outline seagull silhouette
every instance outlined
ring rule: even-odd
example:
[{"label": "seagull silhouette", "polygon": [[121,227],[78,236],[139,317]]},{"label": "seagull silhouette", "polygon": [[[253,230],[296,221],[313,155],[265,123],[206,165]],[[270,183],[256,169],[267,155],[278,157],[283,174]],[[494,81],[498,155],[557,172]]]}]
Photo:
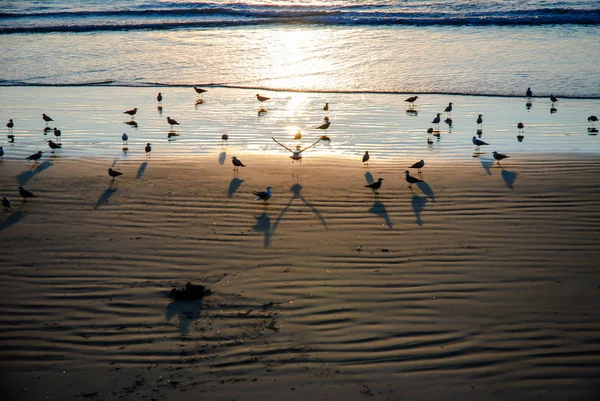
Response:
[{"label": "seagull silhouette", "polygon": [[180,125],[176,120],[169,117],[167,117],[167,121],[171,126],[176,125]]},{"label": "seagull silhouette", "polygon": [[239,167],[245,167],[245,165],[235,156],[233,156],[232,159],[232,163],[234,166],[234,171],[239,171]]},{"label": "seagull silhouette", "polygon": [[145,147],[146,156],[147,155],[151,152],[151,149],[152,151],[151,145],[150,143],[147,143]]},{"label": "seagull silhouette", "polygon": [[43,151],[39,151],[36,153],[32,154],[26,158],[27,160],[34,161],[34,164],[38,162],[38,161],[42,156]]},{"label": "seagull silhouette", "polygon": [[136,108],[129,110],[123,112],[123,114],[127,114],[133,117],[137,112],[139,110]]},{"label": "seagull silhouette", "polygon": [[251,193],[256,196],[255,200],[262,200],[264,201],[264,205],[266,206],[268,201],[271,197],[272,195],[270,186],[266,186],[266,191],[255,191]]},{"label": "seagull silhouette", "polygon": [[258,94],[256,94],[256,97],[258,101],[262,103],[263,102],[271,99],[268,97],[262,96]]},{"label": "seagull silhouette", "polygon": [[373,192],[377,194],[378,193],[378,189],[380,189],[382,185],[383,178],[378,178],[378,180],[377,181],[370,184],[365,185],[365,187],[371,188],[373,191]]},{"label": "seagull silhouette", "polygon": [[421,170],[423,166],[424,168],[425,163],[424,160],[420,160],[419,162],[416,162],[409,167],[412,168],[416,168],[418,169],[418,173],[419,173],[423,172]]},{"label": "seagull silhouette", "polygon": [[368,166],[368,162],[370,158],[370,156],[368,152],[369,151],[365,151],[365,153],[362,158],[362,163],[364,164],[365,162]]},{"label": "seagull silhouette", "polygon": [[489,145],[488,143],[483,141],[479,139],[475,136],[473,136],[472,139],[472,143],[476,146],[478,150],[480,146],[485,145]]},{"label": "seagull silhouette", "polygon": [[11,208],[11,202],[9,198],[4,195],[3,196],[2,203],[3,207],[4,207],[10,210]]},{"label": "seagull silhouette", "polygon": [[499,153],[495,151],[493,151],[492,154],[495,160],[497,160],[499,165],[500,165],[500,161],[504,159],[511,157],[504,154]]},{"label": "seagull silhouette", "polygon": [[20,196],[23,198],[24,202],[28,199],[26,198],[35,197],[37,196],[33,194],[33,193],[27,190],[21,186],[18,187]]},{"label": "seagull silhouette", "polygon": [[54,121],[53,119],[44,113],[42,115],[43,120],[46,122]]},{"label": "seagull silhouette", "polygon": [[112,177],[112,181],[114,181],[116,177],[117,177],[124,174],[123,173],[112,169],[113,168],[109,168],[108,171],[108,175]]},{"label": "seagull silhouette", "polygon": [[417,178],[410,175],[408,170],[406,170],[405,173],[405,179],[409,184],[409,186],[412,190],[412,184],[416,183],[423,182],[423,181]]},{"label": "seagull silhouette", "polygon": [[411,105],[415,103],[414,102],[420,97],[418,96],[412,96],[408,98],[403,101],[410,103]]}]

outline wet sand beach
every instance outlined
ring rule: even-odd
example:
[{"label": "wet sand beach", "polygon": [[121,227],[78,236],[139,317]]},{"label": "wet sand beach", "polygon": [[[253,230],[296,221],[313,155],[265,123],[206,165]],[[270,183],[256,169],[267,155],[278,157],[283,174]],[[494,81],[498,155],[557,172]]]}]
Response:
[{"label": "wet sand beach", "polygon": [[[7,400],[40,399],[140,400],[235,399],[396,400],[471,399],[475,400],[592,399],[598,392],[600,316],[599,230],[600,224],[600,165],[596,154],[544,153],[511,155],[499,168],[489,153],[456,159],[409,156],[380,160],[373,153],[368,167],[362,166],[361,155],[333,157],[307,153],[301,163],[291,163],[287,152],[261,154],[220,145],[211,154],[192,157],[139,156],[117,160],[100,157],[48,157],[35,167],[23,160],[0,161],[0,189],[12,199],[12,211],[3,211],[0,220],[0,321],[1,389]],[[214,292],[202,301],[170,301],[167,292],[187,282],[206,285]],[[426,158],[423,173],[410,172],[426,182],[408,188],[403,172],[421,158]],[[274,194],[267,208],[251,194],[271,185]],[[247,165],[235,176],[229,157],[236,155]],[[22,185],[38,197],[21,202],[16,186]],[[384,177],[378,197],[363,185]],[[106,171],[110,167],[125,173],[112,183]]]}]

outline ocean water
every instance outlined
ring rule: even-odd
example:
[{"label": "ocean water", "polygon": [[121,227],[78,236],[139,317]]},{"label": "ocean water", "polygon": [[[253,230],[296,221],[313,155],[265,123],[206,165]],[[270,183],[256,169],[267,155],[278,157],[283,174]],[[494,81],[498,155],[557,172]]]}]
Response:
[{"label": "ocean water", "polygon": [[463,94],[519,96],[530,86],[538,96],[600,98],[600,0],[550,1],[474,1],[470,0],[342,1],[168,1],[120,0],[68,2],[64,0],[48,1],[4,1],[0,17],[0,35],[3,51],[0,85],[69,85],[184,86],[194,85],[303,91]]}]

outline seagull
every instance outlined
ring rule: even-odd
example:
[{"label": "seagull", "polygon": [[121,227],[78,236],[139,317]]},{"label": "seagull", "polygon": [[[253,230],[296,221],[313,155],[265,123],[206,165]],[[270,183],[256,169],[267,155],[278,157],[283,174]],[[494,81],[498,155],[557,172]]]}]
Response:
[{"label": "seagull", "polygon": [[261,103],[270,99],[269,97],[262,96],[258,94],[257,93],[256,97],[259,102],[261,102]]},{"label": "seagull", "polygon": [[128,136],[125,132],[124,134],[123,132],[122,139],[125,143],[126,144],[128,140]]},{"label": "seagull", "polygon": [[482,116],[484,115],[480,114],[479,114],[477,119],[476,122],[478,126],[481,126],[483,121]]},{"label": "seagull", "polygon": [[375,182],[366,185],[364,186],[370,188],[374,191],[373,192],[377,194],[378,193],[378,189],[380,189],[382,185],[383,178],[377,178],[379,179]]},{"label": "seagull", "polygon": [[329,128],[330,124],[330,121],[327,121],[327,122],[317,127],[317,129],[321,129],[325,130]]},{"label": "seagull", "polygon": [[322,109],[323,111],[327,111],[329,110],[329,106],[328,103],[325,103],[325,104]]},{"label": "seagull", "polygon": [[13,119],[9,119],[8,123],[6,124],[7,125],[5,126],[9,128],[9,132],[14,126],[14,124]]},{"label": "seagull", "polygon": [[268,201],[271,197],[272,196],[271,191],[271,187],[267,186],[265,191],[255,191],[251,193],[256,196],[255,200],[263,200],[266,207]]},{"label": "seagull", "polygon": [[405,173],[405,179],[409,184],[409,186],[412,190],[412,184],[416,183],[423,182],[423,181],[417,178],[410,175],[408,170],[406,170]]},{"label": "seagull", "polygon": [[60,139],[61,133],[62,135],[61,131],[56,128],[54,128],[54,134],[57,139],[58,142]]},{"label": "seagull", "polygon": [[123,173],[112,169],[113,168],[109,168],[108,170],[108,174],[111,178],[112,176],[112,180],[114,183],[115,178],[121,175],[123,175]]},{"label": "seagull", "polygon": [[199,96],[200,96],[204,93],[208,91],[206,90],[198,87],[194,87],[194,89]]},{"label": "seagull", "polygon": [[425,163],[424,160],[420,160],[419,162],[416,162],[409,167],[412,168],[416,168],[418,169],[418,173],[419,173],[423,172],[421,170],[423,166],[424,168]]},{"label": "seagull", "polygon": [[151,152],[151,149],[152,151],[151,145],[150,143],[147,143],[145,147],[146,156],[147,155]]},{"label": "seagull", "polygon": [[446,107],[444,111],[449,115],[451,112],[452,111],[452,107],[453,103],[451,102],[450,102],[447,107]]},{"label": "seagull", "polygon": [[25,159],[34,161],[34,164],[38,162],[38,161],[42,156],[43,151],[39,151],[36,153],[32,154]]},{"label": "seagull", "polygon": [[510,157],[504,154],[497,153],[496,151],[493,151],[492,154],[494,158],[495,159],[499,162],[497,163],[500,164],[500,161],[506,158],[508,158]]},{"label": "seagull", "polygon": [[410,103],[411,107],[413,105],[415,101],[420,97],[418,96],[412,96],[408,98],[403,101]]},{"label": "seagull", "polygon": [[237,157],[233,156],[232,159],[232,163],[234,166],[234,171],[239,171],[239,167],[245,167],[245,166]]},{"label": "seagull", "polygon": [[517,125],[517,126],[519,130],[523,130],[524,128],[524,124],[521,122],[520,121]]},{"label": "seagull", "polygon": [[160,105],[162,103],[163,97],[161,92],[159,92],[157,96],[157,101]]},{"label": "seagull", "polygon": [[60,148],[60,146],[51,140],[48,140],[48,146],[52,149],[52,153],[54,153],[56,149]]},{"label": "seagull", "polygon": [[43,120],[46,122],[54,121],[53,119],[44,113],[42,115]]},{"label": "seagull", "polygon": [[127,114],[133,117],[137,112],[138,109],[136,108],[129,110],[123,112],[123,114]]},{"label": "seagull", "polygon": [[557,98],[552,94],[551,93],[550,98],[551,102],[553,103],[558,101],[559,99]]},{"label": "seagull", "polygon": [[229,138],[228,134],[224,133],[223,135],[222,133],[221,140],[223,141],[227,141]]},{"label": "seagull", "polygon": [[528,87],[526,91],[526,96],[529,97],[529,98],[533,96],[533,94],[530,87]]},{"label": "seagull", "polygon": [[362,158],[362,164],[367,163],[368,166],[368,162],[370,158],[370,156],[368,152],[369,151],[366,151]]},{"label": "seagull", "polygon": [[441,120],[440,115],[441,117],[441,113],[437,113],[437,115],[432,121],[433,124],[438,125],[439,125],[439,124]]},{"label": "seagull", "polygon": [[475,136],[472,137],[472,143],[477,146],[477,150],[479,150],[479,147],[483,145],[488,145],[490,144],[479,139]]},{"label": "seagull", "polygon": [[179,123],[174,119],[169,118],[171,117],[167,117],[167,121],[171,126],[175,125],[179,125]]},{"label": "seagull", "polygon": [[19,193],[24,200],[25,201],[30,197],[36,197],[36,195],[35,195],[21,186],[19,186],[18,189],[19,189]]},{"label": "seagull", "polygon": [[587,121],[592,123],[592,127],[594,124],[594,123],[598,121],[598,117],[594,115],[590,115],[592,116],[588,117]]},{"label": "seagull", "polygon": [[4,153],[3,147],[1,145],[0,147],[0,159],[3,159]]},{"label": "seagull", "polygon": [[294,139],[295,140],[300,140],[302,137],[301,131],[300,130],[295,134]]},{"label": "seagull", "polygon": [[8,197],[5,196],[7,195],[3,195],[2,204],[4,207],[10,210],[11,208],[11,202]]}]

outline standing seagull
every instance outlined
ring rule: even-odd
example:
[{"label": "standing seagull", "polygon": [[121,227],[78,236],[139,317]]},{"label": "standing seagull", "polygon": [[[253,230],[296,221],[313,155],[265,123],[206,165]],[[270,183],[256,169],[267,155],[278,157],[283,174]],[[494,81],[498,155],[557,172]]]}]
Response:
[{"label": "standing seagull", "polygon": [[328,129],[330,125],[330,121],[328,120],[326,123],[322,124],[321,125],[317,127],[317,129],[321,129],[324,130]]},{"label": "standing seagull", "polygon": [[55,153],[56,148],[57,149],[61,147],[60,146],[51,140],[48,140],[48,146],[53,150],[50,152]]},{"label": "standing seagull", "polygon": [[439,124],[441,120],[440,115],[441,117],[441,113],[437,113],[437,115],[432,121],[432,123],[439,127]]},{"label": "standing seagull", "polygon": [[44,113],[42,115],[43,120],[47,123],[51,121],[55,121],[53,119]]},{"label": "standing seagull", "polygon": [[59,141],[60,143],[60,136],[62,135],[61,131],[56,128],[54,128],[54,135],[56,138],[58,143]]},{"label": "standing seagull", "polygon": [[234,166],[234,171],[239,171],[239,167],[245,167],[245,166],[237,157],[233,156],[232,159],[232,163]]},{"label": "standing seagull", "polygon": [[417,178],[410,175],[408,170],[406,170],[405,173],[405,179],[409,184],[409,188],[413,189],[412,188],[412,184],[416,183],[423,182],[423,181]]},{"label": "standing seagull", "polygon": [[368,162],[370,158],[370,156],[368,152],[369,151],[366,151],[362,158],[362,163],[364,164],[365,162],[368,166]]},{"label": "standing seagull", "polygon": [[207,92],[207,90],[197,87],[194,87],[195,92],[197,93],[199,97],[201,97],[203,93]]},{"label": "standing seagull", "polygon": [[418,169],[418,173],[421,173],[422,171],[422,166],[423,168],[425,164],[424,160],[420,160],[419,162],[415,162],[414,164],[409,167],[412,168],[416,168]]},{"label": "standing seagull", "polygon": [[526,91],[526,97],[530,98],[534,95],[533,94],[530,87],[528,87]]},{"label": "standing seagull", "polygon": [[161,92],[159,92],[157,96],[157,101],[159,105],[159,106],[163,104],[162,103],[163,97]]},{"label": "standing seagull", "polygon": [[448,117],[451,115],[452,110],[453,106],[452,108],[453,103],[451,102],[450,102],[447,107],[446,107],[444,111],[446,112]]},{"label": "standing seagull", "polygon": [[295,134],[294,139],[295,140],[300,140],[302,137],[301,131],[300,130]]},{"label": "standing seagull", "polygon": [[7,195],[3,195],[2,205],[7,209],[11,210],[11,201],[5,196]]},{"label": "standing seagull", "polygon": [[329,110],[329,106],[328,103],[325,103],[325,104],[322,109],[323,111],[327,111]]},{"label": "standing seagull", "polygon": [[8,131],[12,131],[12,130],[14,126],[14,124],[13,119],[9,119],[8,124],[7,122],[6,127],[10,130]]},{"label": "standing seagull", "polygon": [[271,187],[267,186],[265,191],[255,191],[251,193],[256,196],[255,200],[262,200],[264,201],[264,205],[267,206],[268,202],[272,195],[271,192]]},{"label": "standing seagull", "polygon": [[500,161],[506,158],[508,158],[510,157],[504,154],[497,153],[496,151],[493,151],[492,154],[495,160],[497,160],[499,165],[500,165]]},{"label": "standing seagull", "polygon": [[0,159],[3,159],[4,153],[3,147],[1,145],[0,147]]},{"label": "standing seagull", "polygon": [[24,202],[30,197],[36,197],[35,195],[21,186],[18,187],[20,196],[23,198]]},{"label": "standing seagull", "polygon": [[32,154],[25,159],[33,161],[35,165],[41,157],[43,152],[42,151],[38,151],[37,153]]},{"label": "standing seagull", "polygon": [[176,125],[180,125],[176,120],[169,117],[167,117],[167,121],[171,126]]},{"label": "standing seagull", "polygon": [[226,144],[229,138],[228,134],[224,133],[223,135],[222,133],[221,140],[226,142]]},{"label": "standing seagull", "polygon": [[124,143],[124,146],[127,146],[128,136],[125,132],[124,134],[123,132],[122,139]]},{"label": "standing seagull", "polygon": [[121,175],[123,175],[123,173],[112,169],[113,168],[109,168],[108,170],[108,174],[111,178],[112,176],[112,182],[114,182],[115,178]]},{"label": "standing seagull", "polygon": [[147,154],[148,156],[151,151],[152,150],[151,145],[150,143],[147,143],[145,147],[146,156]]},{"label": "standing seagull", "polygon": [[553,105],[556,101],[557,103],[559,99],[557,98],[552,94],[550,95],[550,99]]},{"label": "standing seagull", "polygon": [[258,101],[262,103],[263,102],[271,99],[268,97],[262,96],[258,94],[256,94],[256,97]]},{"label": "standing seagull", "polygon": [[403,101],[410,103],[411,108],[414,103],[419,97],[420,96],[418,96],[412,96],[408,98]]},{"label": "standing seagull", "polygon": [[136,108],[129,110],[123,112],[123,114],[127,114],[131,116],[133,119],[133,117],[137,112],[138,109]]},{"label": "standing seagull", "polygon": [[587,121],[591,123],[592,125],[593,127],[594,125],[594,123],[598,121],[598,117],[594,115],[590,115],[592,116],[588,117]]},{"label": "standing seagull", "polygon": [[481,128],[483,121],[482,116],[484,115],[480,114],[479,114],[477,119],[476,122],[479,128]]},{"label": "standing seagull", "polygon": [[378,180],[377,181],[370,184],[365,185],[365,187],[371,188],[375,194],[378,194],[378,189],[380,189],[382,185],[383,178],[378,178]]},{"label": "standing seagull", "polygon": [[475,136],[473,136],[472,138],[472,142],[475,146],[476,144],[476,150],[479,150],[479,147],[483,145],[488,145],[490,144],[479,139]]},{"label": "standing seagull", "polygon": [[521,122],[520,121],[517,125],[518,128],[521,132],[524,128],[524,124]]}]

